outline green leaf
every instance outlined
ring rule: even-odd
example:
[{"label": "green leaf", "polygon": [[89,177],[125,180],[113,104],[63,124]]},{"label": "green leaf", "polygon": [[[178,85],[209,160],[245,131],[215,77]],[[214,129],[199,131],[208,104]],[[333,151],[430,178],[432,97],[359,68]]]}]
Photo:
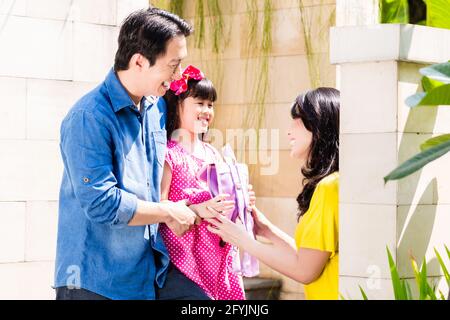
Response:
[{"label": "green leaf", "polygon": [[444,263],[442,258],[436,248],[434,248],[435,253],[439,263],[442,269],[446,280],[449,285],[450,285],[450,275],[447,268],[446,269],[445,263]]},{"label": "green leaf", "polygon": [[450,84],[445,84],[432,89],[428,92],[424,93],[418,93],[414,95],[407,98],[405,102],[409,107],[424,106],[450,105]]},{"label": "green leaf", "polygon": [[446,141],[419,153],[403,163],[392,171],[388,175],[384,177],[384,182],[392,180],[397,180],[407,176],[417,171],[430,162],[442,156],[450,151],[450,141]]},{"label": "green leaf", "polygon": [[419,71],[422,75],[434,80],[447,84],[450,83],[450,62],[446,62],[444,63],[436,64],[422,68]]},{"label": "green leaf", "polygon": [[401,23],[405,24],[409,23],[409,6],[407,0],[380,0],[380,23]]},{"label": "green leaf", "polygon": [[425,92],[428,92],[442,85],[444,85],[444,83],[436,80],[430,79],[429,77],[425,76],[423,77],[422,78],[422,87]]},{"label": "green leaf", "polygon": [[419,290],[419,299],[422,300],[423,300],[425,295],[422,289],[422,280],[419,268],[416,261],[415,261],[414,257],[411,256],[410,261],[411,259],[411,263],[415,278],[417,286]]},{"label": "green leaf", "polygon": [[363,297],[363,300],[368,300],[368,298],[366,294],[362,288],[363,287],[359,286],[360,291]]},{"label": "green leaf", "polygon": [[435,289],[436,285],[435,284],[432,288],[427,282],[427,292],[428,298],[429,296],[431,300],[437,300],[437,297],[435,293]]},{"label": "green leaf", "polygon": [[450,258],[450,251],[446,245],[444,245],[445,249],[446,249],[446,253],[447,253],[449,260]]},{"label": "green leaf", "polygon": [[388,247],[386,247],[387,252],[388,256],[388,261],[389,263],[392,282],[394,292],[395,300],[405,300],[406,298],[406,294],[404,286],[403,286],[398,273],[397,268]]},{"label": "green leaf", "polygon": [[421,300],[425,300],[429,292],[428,288],[427,277],[427,270],[426,266],[425,257],[422,263],[421,270],[419,274],[419,289],[420,295],[419,299]]},{"label": "green leaf", "polygon": [[412,292],[410,286],[408,282],[405,282],[406,290],[406,300],[413,300],[413,297]]},{"label": "green leaf", "polygon": [[412,108],[418,105],[419,105],[422,100],[426,95],[426,92],[420,92],[410,96],[405,100],[405,104]]},{"label": "green leaf", "polygon": [[450,140],[450,134],[446,134],[442,135],[429,139],[420,145],[421,152],[422,151],[424,151],[440,144]]},{"label": "green leaf", "polygon": [[427,10],[427,25],[433,27],[450,29],[450,0],[426,0]]}]

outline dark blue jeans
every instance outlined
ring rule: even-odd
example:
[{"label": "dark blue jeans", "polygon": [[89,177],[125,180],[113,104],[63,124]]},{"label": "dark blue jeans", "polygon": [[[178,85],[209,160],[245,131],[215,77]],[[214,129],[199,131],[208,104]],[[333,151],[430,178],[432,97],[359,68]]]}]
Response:
[{"label": "dark blue jeans", "polygon": [[92,292],[85,289],[79,288],[81,289],[70,289],[67,287],[57,287],[56,289],[55,287],[56,293],[56,300],[110,300],[110,299]]},{"label": "dark blue jeans", "polygon": [[157,299],[160,300],[211,300],[211,298],[194,282],[188,278],[172,264],[170,264],[165,283],[162,289],[157,288]]}]

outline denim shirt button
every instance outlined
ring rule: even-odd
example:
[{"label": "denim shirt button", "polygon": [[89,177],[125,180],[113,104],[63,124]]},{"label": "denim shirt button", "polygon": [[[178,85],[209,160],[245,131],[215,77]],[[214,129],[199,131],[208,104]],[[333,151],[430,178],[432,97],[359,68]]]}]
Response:
[{"label": "denim shirt button", "polygon": [[90,181],[90,179],[86,177],[83,177],[83,182],[85,183],[89,183]]}]

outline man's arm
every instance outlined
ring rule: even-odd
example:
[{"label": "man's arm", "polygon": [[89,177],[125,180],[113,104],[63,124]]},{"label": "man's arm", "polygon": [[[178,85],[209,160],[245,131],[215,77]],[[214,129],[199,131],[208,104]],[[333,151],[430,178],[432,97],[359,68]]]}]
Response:
[{"label": "man's arm", "polygon": [[107,121],[99,115],[86,111],[75,111],[63,123],[61,131],[61,149],[66,169],[71,181],[75,195],[88,219],[96,223],[107,224],[112,226],[131,225],[143,225],[164,222],[171,226],[178,235],[187,231],[189,226],[193,224],[195,219],[195,214],[182,203],[154,203],[138,200],[135,195],[117,187],[117,181],[113,172],[113,164],[112,154],[113,144]]}]

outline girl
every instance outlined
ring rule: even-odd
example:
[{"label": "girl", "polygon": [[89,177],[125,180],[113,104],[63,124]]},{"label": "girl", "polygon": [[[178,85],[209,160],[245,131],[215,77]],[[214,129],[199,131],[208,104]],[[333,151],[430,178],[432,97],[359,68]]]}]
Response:
[{"label": "girl", "polygon": [[226,241],[239,247],[258,258],[265,264],[283,274],[304,284],[306,299],[338,299],[338,212],[339,150],[339,91],[332,88],[319,88],[298,96],[291,110],[292,121],[288,132],[291,148],[291,156],[297,158],[302,165],[303,189],[297,198],[299,210],[299,222],[296,229],[294,239],[269,222],[257,208],[252,208],[255,221],[255,233],[268,239],[272,243],[263,243],[249,237],[241,225],[231,223],[212,211],[216,218],[206,220],[214,226],[208,226],[208,230],[220,236]]},{"label": "girl", "polygon": [[[212,121],[214,116],[213,104],[216,100],[217,95],[212,83],[196,68],[189,66],[183,73],[182,79],[172,83],[171,88],[164,97],[167,103],[168,111],[166,128],[168,137],[168,146],[162,181],[162,200],[166,199],[174,202],[187,199],[190,204],[190,208],[201,218],[209,218],[214,216],[207,210],[207,206],[216,213],[225,215],[234,209],[234,202],[225,200],[229,195],[220,195],[212,199],[206,183],[197,179],[197,174],[204,164],[220,160],[220,155],[212,146],[203,141],[203,137]],[[196,226],[183,236],[178,238],[166,225],[160,225],[160,231],[169,253],[171,264],[165,286],[159,292],[159,299],[214,299],[241,300],[245,298],[242,280],[240,276],[230,272],[231,258],[230,252],[231,245],[222,241],[220,237],[206,230],[207,222],[203,222],[199,219]],[[254,203],[254,193],[251,199]]]}]

